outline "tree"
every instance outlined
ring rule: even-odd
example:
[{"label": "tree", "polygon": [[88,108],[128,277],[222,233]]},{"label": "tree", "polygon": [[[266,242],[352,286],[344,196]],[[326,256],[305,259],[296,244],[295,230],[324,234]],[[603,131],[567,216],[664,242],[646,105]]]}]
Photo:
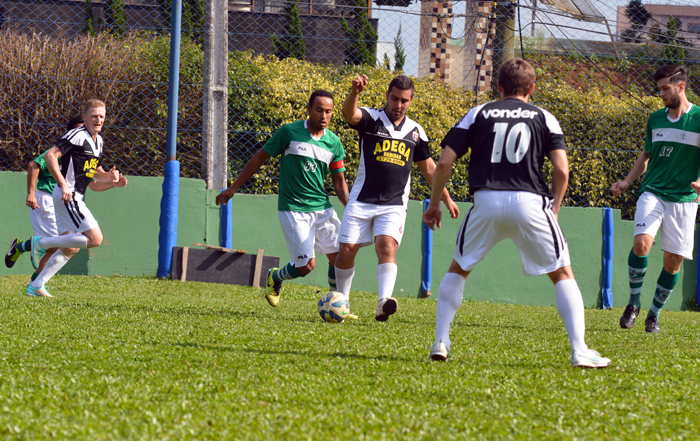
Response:
[{"label": "tree", "polygon": [[121,36],[126,33],[126,15],[124,8],[123,0],[105,0],[104,5],[104,20],[101,21],[101,30],[110,33]]},{"label": "tree", "polygon": [[366,3],[362,0],[355,0],[354,15],[354,23],[353,28],[341,15],[341,24],[349,39],[349,43],[345,49],[345,63],[355,65],[366,65],[375,66],[377,61],[376,58],[376,51],[378,36],[369,19]]},{"label": "tree", "polygon": [[640,30],[647,24],[652,15],[645,7],[640,0],[630,0],[625,10],[624,14],[630,21],[631,27],[622,34],[623,41],[630,42],[639,43],[642,39]]},{"label": "tree", "polygon": [[84,29],[83,27],[83,32],[91,36],[95,36],[96,32],[93,21],[94,17],[91,0],[85,0],[85,9],[86,23]]},{"label": "tree", "polygon": [[666,44],[666,33],[661,30],[660,23],[655,21],[649,28],[649,40],[653,42],[657,43]]},{"label": "tree", "polygon": [[386,70],[391,71],[391,66],[390,59],[388,55],[389,54],[385,52],[383,58],[382,66],[381,67]]},{"label": "tree", "polygon": [[664,64],[673,64],[680,65],[684,64],[687,56],[687,50],[684,46],[687,44],[685,40],[677,35],[682,26],[682,22],[671,15],[667,24],[666,39],[666,45],[662,51],[661,57]]},{"label": "tree", "polygon": [[273,33],[271,37],[274,55],[280,59],[293,58],[304,60],[306,50],[304,41],[300,15],[297,0],[288,0],[285,5],[284,10],[285,23],[283,32],[280,37]]},{"label": "tree", "polygon": [[406,60],[406,55],[401,34],[402,27],[400,23],[400,26],[396,36],[394,39],[395,54],[395,58],[394,71],[396,72],[403,71]]}]

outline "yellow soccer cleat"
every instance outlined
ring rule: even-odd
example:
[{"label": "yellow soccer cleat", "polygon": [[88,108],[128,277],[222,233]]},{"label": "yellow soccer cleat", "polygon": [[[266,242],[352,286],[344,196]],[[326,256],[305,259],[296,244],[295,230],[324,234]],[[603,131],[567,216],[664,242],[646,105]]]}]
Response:
[{"label": "yellow soccer cleat", "polygon": [[268,271],[267,284],[265,291],[265,297],[271,306],[276,307],[279,305],[280,293],[282,282],[274,282],[272,275],[279,268],[272,268]]}]

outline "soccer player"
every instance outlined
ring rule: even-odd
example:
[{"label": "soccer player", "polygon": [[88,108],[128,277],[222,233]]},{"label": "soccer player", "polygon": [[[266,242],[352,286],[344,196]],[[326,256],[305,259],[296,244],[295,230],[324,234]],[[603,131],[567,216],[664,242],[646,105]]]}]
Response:
[{"label": "soccer player", "polygon": [[652,75],[657,84],[660,96],[666,108],[655,111],[648,118],[644,149],[623,181],[613,183],[611,190],[616,197],[623,193],[635,179],[644,174],[635,214],[634,244],[628,258],[630,293],[629,301],[620,320],[620,326],[625,329],[632,328],[640,311],[641,288],[647,269],[648,255],[656,234],[660,229],[663,252],[663,267],[657,282],[653,301],[645,320],[645,331],[649,333],[660,332],[658,321],[659,313],[677,283],[682,260],[693,258],[694,228],[700,192],[700,107],[689,102],[686,96],[687,78],[686,67],[667,64]]},{"label": "soccer player", "polygon": [[[340,249],[336,264],[337,289],[348,297],[355,271],[355,258],[360,248],[374,243],[378,261],[377,274],[379,299],[375,315],[376,321],[386,321],[398,308],[398,302],[392,295],[397,275],[396,253],[403,237],[410,186],[410,176],[413,162],[417,165],[428,182],[432,181],[435,164],[431,157],[426,134],[420,124],[405,116],[414,98],[414,84],[409,77],[402,75],[396,77],[390,82],[386,95],[386,103],[383,109],[358,108],[358,98],[368,85],[368,77],[364,75],[353,79],[351,91],[343,104],[343,116],[352,128],[359,132],[360,142],[360,162],[357,174],[341,224]],[[457,218],[459,210],[445,189],[435,200],[443,200],[453,218]]]},{"label": "soccer player", "polygon": [[[535,69],[523,59],[513,59],[502,65],[498,75],[498,87],[502,99],[472,108],[448,133],[442,142],[443,150],[432,184],[432,199],[422,218],[430,228],[440,227],[442,214],[435,198],[441,194],[450,175],[454,161],[471,150],[469,165],[469,189],[475,201],[459,230],[452,262],[439,287],[436,326],[436,338],[430,352],[431,360],[446,361],[450,352],[449,329],[462,300],[466,278],[494,245],[507,237],[513,241],[519,250],[523,264],[523,273],[527,275],[547,274],[554,284],[557,310],[564,322],[572,348],[571,362],[574,367],[608,367],[611,361],[588,348],[584,340],[585,326],[583,301],[571,268],[567,243],[556,219],[567,187],[569,170],[562,130],[556,118],[547,111],[528,103],[535,86]],[[545,157],[549,158],[553,166],[552,193],[548,189],[541,172]]]},{"label": "soccer player", "polygon": [[[16,246],[25,249],[30,248],[31,257],[34,262],[43,257],[48,249],[59,248],[48,260],[45,267],[27,287],[25,293],[30,296],[52,297],[44,285],[68,262],[78,249],[97,247],[101,244],[103,236],[96,220],[83,201],[86,188],[94,181],[93,187],[102,190],[113,186],[126,187],[126,180],[114,167],[107,173],[100,166],[103,144],[100,133],[105,119],[105,105],[101,100],[89,99],[83,109],[82,115],[85,126],[68,131],[44,156],[47,167],[56,182],[52,195],[58,228],[60,235],[52,237],[33,236],[30,240]],[[58,161],[61,157],[60,169]]]},{"label": "soccer player", "polygon": [[334,105],[333,94],[324,90],[316,90],[310,96],[307,108],[308,118],[281,126],[268,141],[247,163],[233,184],[216,197],[216,204],[226,204],[240,187],[254,175],[268,158],[280,156],[278,209],[280,222],[292,260],[282,268],[272,268],[268,272],[265,296],[270,305],[275,307],[279,304],[282,281],[308,276],[315,267],[315,252],[326,254],[329,261],[328,280],[331,290],[336,290],[334,265],[338,250],[338,238],[340,222],[324,189],[324,181],[330,169],[333,186],[340,201],[345,207],[348,199],[348,190],[344,175],[344,148],[338,137],[327,128],[332,117]]},{"label": "soccer player", "polygon": [[[56,182],[49,172],[44,159],[45,152],[29,162],[27,173],[27,193],[26,204],[30,209],[30,218],[35,235],[46,237],[57,236],[58,232],[52,195]],[[16,237],[12,242],[9,250],[5,257],[5,263],[8,268],[12,268],[23,252],[30,251],[30,241],[20,241]],[[32,259],[35,270],[30,279],[34,281],[56,249],[52,248],[47,251],[38,264]],[[83,125],[83,117],[79,115],[70,119],[66,126],[67,132]],[[20,246],[24,244],[28,245],[26,249]]]}]

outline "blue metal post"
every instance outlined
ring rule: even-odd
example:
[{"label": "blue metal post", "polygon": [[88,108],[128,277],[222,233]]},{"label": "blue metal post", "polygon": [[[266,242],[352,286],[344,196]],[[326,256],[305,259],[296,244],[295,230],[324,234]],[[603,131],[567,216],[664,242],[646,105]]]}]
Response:
[{"label": "blue metal post", "polygon": [[227,204],[221,206],[221,246],[227,248],[232,248],[232,213],[233,197]]},{"label": "blue metal post", "polygon": [[[421,295],[423,297],[427,297],[431,295],[432,265],[433,232],[433,231],[423,222],[422,225],[422,268]],[[430,200],[426,199],[423,204],[423,209],[424,211],[429,207]]]},{"label": "blue metal post", "polygon": [[162,278],[169,278],[172,266],[172,249],[176,246],[177,240],[179,185],[180,165],[176,158],[179,75],[181,24],[182,0],[172,0],[172,10],[171,33],[169,83],[165,177],[163,184],[163,194],[161,204],[158,263],[157,277]]},{"label": "blue metal post", "polygon": [[612,309],[613,299],[613,295],[611,286],[612,282],[613,266],[613,246],[614,226],[612,208],[604,208],[604,227],[603,244],[604,248],[603,269],[602,298],[602,303],[603,309]]}]

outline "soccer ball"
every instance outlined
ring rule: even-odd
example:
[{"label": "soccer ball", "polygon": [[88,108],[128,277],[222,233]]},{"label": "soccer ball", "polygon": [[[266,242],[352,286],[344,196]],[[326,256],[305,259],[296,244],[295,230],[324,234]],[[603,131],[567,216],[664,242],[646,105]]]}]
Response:
[{"label": "soccer ball", "polygon": [[349,314],[349,298],[342,293],[332,291],[323,295],[318,302],[318,311],[321,317],[326,321],[334,323],[342,323]]}]

